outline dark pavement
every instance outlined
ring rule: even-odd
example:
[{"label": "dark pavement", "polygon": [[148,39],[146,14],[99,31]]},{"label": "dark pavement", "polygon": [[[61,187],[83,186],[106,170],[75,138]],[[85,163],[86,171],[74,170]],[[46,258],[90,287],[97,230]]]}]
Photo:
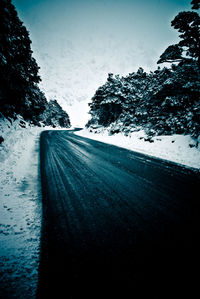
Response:
[{"label": "dark pavement", "polygon": [[193,171],[165,161],[85,138],[74,135],[72,131],[46,131],[41,134],[40,147],[42,188],[43,196],[43,215],[40,270],[38,290],[38,298],[71,298],[166,298],[180,298],[187,294],[186,298],[194,298],[192,294],[198,290],[199,277],[195,270],[199,271],[199,249],[198,245],[199,233],[199,196],[200,182],[199,173]]}]

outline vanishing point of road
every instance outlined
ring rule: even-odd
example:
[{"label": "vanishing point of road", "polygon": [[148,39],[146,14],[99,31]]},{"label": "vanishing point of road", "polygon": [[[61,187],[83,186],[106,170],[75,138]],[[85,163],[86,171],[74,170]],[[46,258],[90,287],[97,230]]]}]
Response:
[{"label": "vanishing point of road", "polygon": [[[198,172],[168,162],[114,146],[77,136],[73,131],[45,131],[41,134],[40,145],[41,173],[43,201],[43,216],[41,246],[41,254],[38,289],[38,298],[47,298],[51,295],[56,298],[164,298],[167,293],[167,298],[182,298],[182,293],[188,298],[196,298],[191,294],[198,289],[199,255],[198,241],[199,237],[199,198],[200,180]],[[149,295],[143,297],[144,292]]]}]

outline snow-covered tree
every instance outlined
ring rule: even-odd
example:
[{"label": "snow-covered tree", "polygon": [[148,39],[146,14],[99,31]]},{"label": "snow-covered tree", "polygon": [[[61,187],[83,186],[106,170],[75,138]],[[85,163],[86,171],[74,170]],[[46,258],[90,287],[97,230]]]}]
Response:
[{"label": "snow-covered tree", "polygon": [[[127,133],[142,127],[148,135],[172,134],[176,133],[183,134],[190,134],[195,137],[198,137],[200,133],[200,69],[199,65],[200,59],[199,50],[200,18],[197,12],[192,11],[188,12],[182,12],[177,15],[171,23],[173,27],[179,31],[180,35],[180,43],[169,46],[160,57],[158,63],[167,62],[171,64],[169,68],[165,67],[161,69],[160,67],[153,72],[147,73],[141,68],[125,77],[116,76],[109,74],[106,83],[97,90],[90,105],[91,120],[89,121],[87,126],[91,127],[102,126],[107,127],[111,133],[116,133],[120,131]],[[200,5],[200,1],[194,0],[192,2],[193,9],[198,9]]]},{"label": "snow-covered tree", "polygon": [[44,111],[39,117],[40,122],[48,126],[59,127],[63,127],[68,128],[71,126],[69,117],[66,111],[63,110],[56,100],[50,100],[46,106]]},{"label": "snow-covered tree", "polygon": [[69,118],[66,112],[62,110],[58,103],[54,101],[47,102],[44,94],[39,88],[38,83],[41,81],[38,73],[39,69],[35,59],[32,57],[31,42],[28,31],[19,18],[16,9],[10,0],[0,0],[0,79],[0,108],[1,115],[8,116],[14,116],[15,114],[19,114],[27,120],[31,121],[38,126],[40,120],[46,125],[56,125],[66,127],[70,126]]},{"label": "snow-covered tree", "polygon": [[1,106],[4,113],[21,112],[21,108],[25,105],[25,98],[34,88],[40,80],[38,73],[39,68],[35,60],[32,55],[31,42],[28,31],[20,20],[14,7],[10,0],[1,0],[0,3],[0,70],[1,77],[0,86],[0,96]]},{"label": "snow-covered tree", "polygon": [[200,7],[200,0],[193,0],[191,1],[192,9],[199,9]]},{"label": "snow-covered tree", "polygon": [[[165,51],[160,57],[158,63],[168,62],[172,63],[173,62],[179,62],[183,61],[184,62],[190,59],[197,61],[200,69],[200,17],[198,13],[193,11],[187,11],[185,12],[180,12],[174,19],[171,23],[171,26],[175,28],[180,34],[180,40],[178,44],[169,46]],[[193,7],[197,9],[200,6],[199,1],[192,1]]]}]

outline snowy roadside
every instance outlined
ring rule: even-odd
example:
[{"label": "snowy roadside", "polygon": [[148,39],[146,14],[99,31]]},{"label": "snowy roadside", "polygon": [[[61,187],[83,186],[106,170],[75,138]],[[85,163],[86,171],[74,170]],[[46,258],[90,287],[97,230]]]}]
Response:
[{"label": "snowy roadside", "polygon": [[0,283],[4,289],[2,295],[11,298],[33,298],[37,287],[39,257],[41,222],[42,208],[40,194],[40,180],[38,180],[39,148],[39,135],[43,128],[32,127],[25,123],[26,128],[19,127],[20,119],[18,119],[11,124],[9,121],[4,119],[0,124],[0,134],[5,140],[0,146],[0,241]]},{"label": "snowy roadside", "polygon": [[192,139],[189,135],[158,136],[154,137],[148,142],[148,138],[143,130],[136,132],[131,133],[129,136],[125,136],[124,134],[120,133],[113,135],[109,135],[107,130],[98,129],[94,131],[87,129],[82,130],[74,133],[75,134],[84,137],[107,143],[149,155],[174,162],[180,164],[184,166],[193,168],[200,169],[200,144],[196,147],[197,140]]},{"label": "snowy roadside", "polygon": [[[8,120],[0,121],[0,135],[4,140],[0,145],[0,285],[3,285],[8,292],[9,298],[34,298],[37,286],[40,251],[40,240],[42,211],[41,194],[39,174],[39,138],[41,131],[51,129],[47,127],[43,128],[35,127],[25,123],[19,118],[11,124]],[[160,136],[152,138],[153,142],[145,141],[147,138],[143,131],[134,132],[128,138],[120,133],[115,135],[109,136],[107,131],[94,134],[86,129],[74,133],[78,135],[123,147],[129,149],[172,161],[194,168],[200,169],[200,148],[195,148],[196,142],[189,136],[178,135],[168,136]],[[1,294],[1,287],[0,289],[0,297],[6,297],[6,293]],[[22,127],[18,126],[21,122]]]},{"label": "snowy roadside", "polygon": [[17,120],[11,122],[6,119],[0,119],[0,135],[4,140],[0,145],[0,298],[35,298],[38,278],[38,269],[40,253],[40,239],[42,212],[41,191],[39,175],[39,139],[41,131],[54,128],[49,127],[41,128],[30,125],[24,122],[19,116]]}]

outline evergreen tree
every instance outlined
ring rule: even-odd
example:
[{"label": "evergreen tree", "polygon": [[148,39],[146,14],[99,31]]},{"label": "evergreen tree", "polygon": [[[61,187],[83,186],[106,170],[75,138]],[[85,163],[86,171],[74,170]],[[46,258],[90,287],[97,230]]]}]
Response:
[{"label": "evergreen tree", "polygon": [[5,114],[13,114],[13,112],[21,113],[24,109],[23,108],[26,104],[25,98],[30,96],[31,91],[33,91],[40,79],[38,72],[39,68],[35,60],[32,56],[31,43],[28,32],[23,24],[20,20],[14,7],[10,0],[1,0],[0,3],[0,71],[1,78],[0,85],[0,100],[2,112]]},{"label": "evergreen tree", "polygon": [[28,31],[20,20],[14,7],[10,0],[0,0],[0,78],[0,99],[1,115],[13,117],[15,114],[19,114],[27,120],[31,121],[36,125],[40,125],[40,121],[45,125],[49,125],[65,127],[70,127],[69,115],[64,111],[56,101],[51,101],[48,103],[43,92],[39,89],[38,84],[40,80],[38,73],[39,68],[35,60],[32,55],[31,44]]},{"label": "evergreen tree", "polygon": [[46,105],[44,112],[39,116],[39,121],[48,126],[59,127],[64,127],[68,128],[71,126],[68,114],[63,110],[56,100],[50,100]]},{"label": "evergreen tree", "polygon": [[[184,62],[190,59],[197,61],[200,69],[200,17],[198,13],[193,11],[186,12],[180,12],[174,19],[171,23],[172,27],[178,30],[180,34],[179,36],[181,40],[178,44],[169,46],[165,51],[160,57],[158,63],[168,62],[172,63],[173,62]],[[199,8],[200,2],[193,0],[192,3],[194,8]]]},{"label": "evergreen tree", "polygon": [[200,7],[200,0],[192,0],[191,5],[192,5],[192,9],[199,9]]},{"label": "evergreen tree", "polygon": [[[169,68],[159,68],[153,72],[147,73],[141,68],[125,77],[116,76],[109,74],[106,83],[98,89],[94,96],[90,105],[91,120],[88,122],[87,126],[95,129],[99,126],[106,126],[111,133],[124,132],[125,134],[143,128],[149,136],[164,134],[190,134],[191,136],[198,137],[200,133],[200,60],[199,50],[200,18],[197,12],[192,11],[188,12],[182,12],[177,15],[172,22],[172,26],[180,32],[180,42],[167,48],[161,56],[158,63],[169,62],[172,66]],[[191,4],[193,5],[193,9],[198,9],[200,5],[200,1],[193,0]]]}]

